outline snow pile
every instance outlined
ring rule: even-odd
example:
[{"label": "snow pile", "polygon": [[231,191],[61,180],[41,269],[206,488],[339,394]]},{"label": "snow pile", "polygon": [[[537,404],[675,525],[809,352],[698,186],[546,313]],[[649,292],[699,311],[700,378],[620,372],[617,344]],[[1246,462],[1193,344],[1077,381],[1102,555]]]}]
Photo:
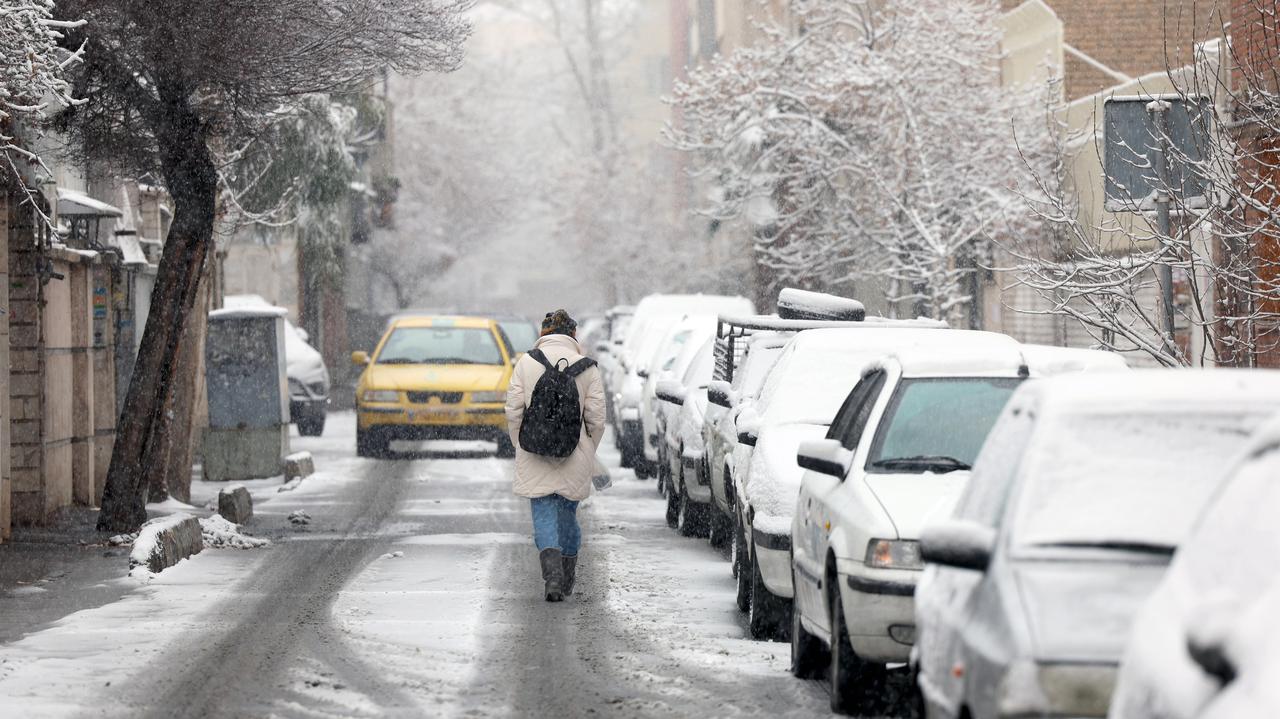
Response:
[{"label": "snow pile", "polygon": [[299,526],[309,524],[311,521],[311,516],[304,510],[295,510],[288,515],[288,521],[295,525]]},{"label": "snow pile", "polygon": [[220,515],[216,514],[210,517],[200,519],[203,541],[206,548],[250,549],[263,547],[270,544],[269,540],[250,536],[242,533],[238,525],[227,520]]}]

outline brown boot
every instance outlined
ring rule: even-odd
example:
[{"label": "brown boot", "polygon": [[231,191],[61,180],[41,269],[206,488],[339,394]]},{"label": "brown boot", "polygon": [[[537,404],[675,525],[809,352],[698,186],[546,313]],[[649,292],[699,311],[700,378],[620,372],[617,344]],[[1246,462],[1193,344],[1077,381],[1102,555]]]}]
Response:
[{"label": "brown boot", "polygon": [[563,582],[563,593],[566,597],[572,595],[576,577],[576,564],[577,556],[562,556]]},{"label": "brown boot", "polygon": [[550,548],[540,551],[540,560],[545,587],[545,599],[549,602],[557,602],[562,601],[564,593],[563,591],[564,575],[561,553],[559,549]]}]

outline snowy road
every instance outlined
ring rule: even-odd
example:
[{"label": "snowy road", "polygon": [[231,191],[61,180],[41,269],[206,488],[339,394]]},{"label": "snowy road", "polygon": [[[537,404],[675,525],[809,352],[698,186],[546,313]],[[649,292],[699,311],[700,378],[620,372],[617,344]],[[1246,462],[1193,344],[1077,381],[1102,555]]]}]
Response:
[{"label": "snowy road", "polygon": [[[587,501],[582,511],[585,538],[578,590],[570,601],[554,605],[542,601],[526,501],[510,495],[511,463],[486,456],[450,457],[419,455],[393,462],[354,459],[351,415],[337,415],[321,440],[294,439],[294,447],[313,450],[321,473],[288,494],[259,489],[255,531],[276,540],[267,550],[210,550],[163,573],[115,603],[79,614],[0,649],[0,701],[27,716],[656,716],[827,715],[827,697],[821,685],[789,677],[787,644],[751,642],[733,605],[733,583],[727,563],[704,542],[679,538],[666,527],[655,487],[619,470],[614,488]],[[311,523],[294,528],[285,517],[298,508],[310,514]]]}]

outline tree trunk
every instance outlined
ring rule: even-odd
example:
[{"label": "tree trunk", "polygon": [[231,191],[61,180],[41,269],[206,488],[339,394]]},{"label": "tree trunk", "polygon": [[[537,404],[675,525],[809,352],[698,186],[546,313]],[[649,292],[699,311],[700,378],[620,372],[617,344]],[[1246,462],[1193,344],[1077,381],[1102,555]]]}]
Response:
[{"label": "tree trunk", "polygon": [[184,502],[190,502],[193,452],[198,434],[197,411],[200,406],[199,397],[204,385],[204,351],[207,334],[207,314],[210,308],[212,261],[208,261],[202,275],[196,305],[189,322],[183,344],[172,404],[173,416],[185,425],[175,427],[171,437],[170,447],[163,475],[167,493]]},{"label": "tree trunk", "polygon": [[188,105],[186,88],[158,87],[167,104],[164,124],[156,131],[160,160],[167,188],[175,202],[174,220],[164,247],[151,300],[150,309],[115,440],[97,525],[100,531],[133,532],[146,520],[145,503],[150,476],[163,471],[169,427],[161,420],[174,390],[176,368],[188,322],[197,298],[200,279],[212,241],[218,175],[207,146],[204,127]]}]

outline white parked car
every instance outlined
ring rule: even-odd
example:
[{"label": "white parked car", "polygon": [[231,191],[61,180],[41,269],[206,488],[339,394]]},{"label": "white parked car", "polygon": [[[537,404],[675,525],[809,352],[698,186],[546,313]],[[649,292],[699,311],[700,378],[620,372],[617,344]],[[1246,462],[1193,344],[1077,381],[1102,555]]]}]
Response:
[{"label": "white parked car", "polygon": [[849,711],[860,708],[858,697],[877,693],[887,664],[906,661],[914,638],[912,594],[921,566],[918,550],[919,531],[932,516],[949,511],[965,485],[969,469],[1006,402],[1028,373],[1017,342],[1004,335],[984,332],[959,331],[922,336],[867,361],[859,383],[845,398],[825,438],[805,443],[792,454],[804,470],[787,524],[790,553],[784,576],[796,596],[790,626],[793,649],[793,673],[804,678],[830,672],[832,710]]},{"label": "white parked car", "polygon": [[643,394],[643,379],[639,374],[673,325],[688,314],[703,314],[713,316],[721,313],[749,314],[754,311],[751,301],[741,297],[713,295],[655,295],[646,296],[637,304],[627,327],[625,340],[616,353],[619,368],[610,381],[615,415],[615,422],[619,437],[622,467],[637,468],[637,474],[648,476],[652,469],[644,459],[645,438],[641,420],[641,405]]},{"label": "white parked car", "polygon": [[[762,333],[751,338],[731,382],[710,382],[707,390],[708,404],[703,429],[706,468],[705,472],[712,499],[712,513],[709,530],[712,544],[719,546],[726,540],[731,540],[736,521],[733,476],[735,449],[738,445],[737,418],[742,410],[754,402],[770,371],[793,335],[789,333]],[[744,600],[740,608],[746,612],[747,606]]]},{"label": "white parked car", "polygon": [[661,381],[682,378],[699,349],[714,335],[714,317],[691,315],[683,318],[674,326],[666,339],[648,363],[644,372],[640,409],[641,426],[644,434],[644,464],[636,469],[658,476],[661,481],[658,491],[664,491],[667,478],[665,446],[662,439],[669,416],[676,407],[669,403],[658,401],[656,397],[656,386]]},{"label": "white parked car", "polygon": [[[792,590],[790,553],[793,515],[803,470],[796,463],[797,448],[804,440],[822,439],[842,402],[868,365],[892,350],[918,344],[950,346],[945,337],[959,333],[937,329],[884,328],[870,324],[860,327],[806,330],[794,336],[768,375],[757,402],[738,416],[740,447],[735,458],[736,515],[740,531],[736,532],[739,598],[746,593],[751,632],[754,637],[782,637],[789,627]],[[1018,343],[1004,335],[988,335],[1013,348]]]},{"label": "white parked car", "polygon": [[703,473],[705,449],[702,432],[704,418],[708,405],[706,390],[714,368],[714,339],[708,338],[697,351],[680,379],[671,379],[660,382],[656,390],[659,400],[665,401],[671,409],[665,424],[662,455],[667,463],[664,473],[667,485],[667,522],[685,536],[706,536],[709,529],[710,491]]},{"label": "white parked car", "polygon": [[1102,717],[1107,713],[1121,653],[1135,613],[1165,573],[1168,562],[1250,435],[1280,402],[1280,372],[1161,370],[1060,376],[1026,384],[1008,405],[977,461],[971,481],[952,518],[930,525],[921,538],[920,552],[929,564],[916,593],[917,645],[912,657],[928,718],[1024,716]]},{"label": "white parked car", "polygon": [[1280,625],[1275,612],[1280,603],[1280,534],[1275,523],[1280,510],[1280,420],[1273,419],[1250,440],[1250,448],[1209,503],[1155,591],[1139,611],[1123,659],[1109,715],[1112,719],[1192,719],[1196,717],[1280,717]]}]

